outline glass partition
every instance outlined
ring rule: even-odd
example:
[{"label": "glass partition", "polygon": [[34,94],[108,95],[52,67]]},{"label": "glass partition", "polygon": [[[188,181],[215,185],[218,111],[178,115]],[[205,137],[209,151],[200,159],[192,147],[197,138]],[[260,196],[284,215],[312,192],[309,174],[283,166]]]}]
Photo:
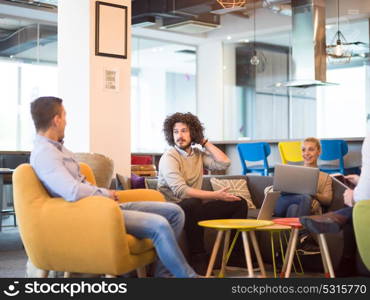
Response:
[{"label": "glass partition", "polygon": [[196,48],[192,46],[172,43],[156,40],[137,37],[133,37],[132,44],[132,56],[131,119],[131,138],[132,152],[162,152],[166,146],[162,129],[164,120],[167,115],[177,112],[189,112],[196,113]]},{"label": "glass partition", "polygon": [[[238,42],[225,41],[223,45],[224,53],[224,134],[224,140],[253,139],[299,139],[309,136],[316,136],[320,138],[353,137],[362,137],[366,134],[367,122],[370,118],[370,74],[369,51],[369,19],[347,20],[343,26],[343,31],[346,36],[351,37],[351,42],[362,42],[353,47],[353,56],[350,63],[344,64],[327,64],[327,81],[338,84],[333,86],[302,88],[276,88],[275,83],[287,81],[292,79],[291,39],[291,31],[280,32],[273,35],[260,35],[255,45],[258,56],[262,57],[259,64],[255,66],[250,63],[254,48],[253,42],[245,39]],[[327,40],[331,39],[336,30],[335,26],[328,24],[327,29]]]},{"label": "glass partition", "polygon": [[34,127],[31,119],[29,105],[31,101],[40,96],[45,95],[57,95],[57,26],[35,23],[30,20],[13,19],[6,17],[0,18],[0,108],[0,150],[30,150],[32,147],[32,139],[34,135]]}]

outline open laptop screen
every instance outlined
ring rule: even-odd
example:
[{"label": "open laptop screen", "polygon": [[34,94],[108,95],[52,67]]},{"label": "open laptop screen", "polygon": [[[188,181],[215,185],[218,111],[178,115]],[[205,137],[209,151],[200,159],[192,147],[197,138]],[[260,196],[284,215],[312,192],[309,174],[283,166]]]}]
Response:
[{"label": "open laptop screen", "polygon": [[278,191],[290,193],[303,194],[315,195],[317,191],[317,186],[320,172],[318,168],[305,167],[301,166],[283,164],[279,164],[275,166],[274,177],[273,183],[274,191]]}]

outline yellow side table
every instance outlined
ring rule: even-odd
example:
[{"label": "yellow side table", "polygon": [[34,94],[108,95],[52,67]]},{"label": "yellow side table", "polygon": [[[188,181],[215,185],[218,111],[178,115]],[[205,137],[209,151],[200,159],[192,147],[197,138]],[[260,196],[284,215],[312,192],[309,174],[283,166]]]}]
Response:
[{"label": "yellow side table", "polygon": [[221,242],[224,232],[225,234],[224,245],[221,270],[220,274],[224,274],[228,258],[230,255],[235,243],[235,239],[229,250],[230,235],[231,231],[235,229],[241,232],[243,240],[243,244],[245,253],[249,277],[254,277],[254,274],[247,232],[251,232],[250,236],[261,272],[262,276],[266,276],[261,254],[258,245],[254,232],[258,228],[265,226],[273,225],[272,221],[248,219],[220,219],[216,220],[209,220],[198,222],[199,227],[200,226],[217,229],[218,231],[207,270],[206,277],[210,277]]}]

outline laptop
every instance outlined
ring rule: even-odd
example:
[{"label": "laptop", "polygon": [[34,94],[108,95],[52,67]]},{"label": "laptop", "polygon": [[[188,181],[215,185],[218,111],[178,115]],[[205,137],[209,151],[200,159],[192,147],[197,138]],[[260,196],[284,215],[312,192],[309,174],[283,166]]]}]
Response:
[{"label": "laptop", "polygon": [[280,196],[280,192],[278,191],[274,191],[266,194],[260,210],[257,217],[257,220],[272,220],[273,213],[278,199]]},{"label": "laptop", "polygon": [[289,193],[315,195],[317,191],[317,186],[320,172],[318,168],[305,167],[301,166],[293,165],[281,164],[277,164],[275,167],[273,183],[273,191],[279,191]]}]

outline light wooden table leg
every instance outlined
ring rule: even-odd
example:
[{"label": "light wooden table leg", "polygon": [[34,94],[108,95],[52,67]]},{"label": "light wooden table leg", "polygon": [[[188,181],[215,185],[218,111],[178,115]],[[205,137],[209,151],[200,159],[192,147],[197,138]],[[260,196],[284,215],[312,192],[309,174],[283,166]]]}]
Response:
[{"label": "light wooden table leg", "polygon": [[138,278],[146,278],[147,276],[146,271],[146,267],[144,266],[140,268],[138,268],[136,269]]},{"label": "light wooden table leg", "polygon": [[49,272],[48,270],[43,270],[39,269],[38,272],[38,277],[43,278],[48,278]]},{"label": "light wooden table leg", "polygon": [[321,234],[319,234],[317,235],[318,239],[318,242],[320,250],[320,253],[323,265],[324,272],[324,276],[328,278],[329,276],[328,266],[327,265],[326,258],[325,256],[323,247],[322,242],[319,235]]},{"label": "light wooden table leg", "polygon": [[289,239],[288,245],[287,245],[285,258],[282,269],[280,275],[281,278],[285,278],[289,277],[294,256],[296,245],[299,229],[297,228],[292,228]]},{"label": "light wooden table leg", "polygon": [[227,230],[225,235],[224,244],[222,260],[222,264],[220,273],[218,277],[223,277],[225,276],[225,272],[228,249],[229,249],[230,238],[231,230]]},{"label": "light wooden table leg", "polygon": [[248,270],[248,274],[250,278],[254,277],[253,265],[252,262],[250,250],[247,234],[247,232],[243,231],[242,230],[242,235],[244,248],[246,259],[247,266]]},{"label": "light wooden table leg", "polygon": [[217,254],[218,250],[220,246],[221,240],[223,235],[223,231],[221,230],[219,230],[217,234],[216,240],[214,245],[209,263],[207,270],[206,277],[210,277],[210,276],[212,272]]},{"label": "light wooden table leg", "polygon": [[285,276],[285,278],[289,278],[290,276],[290,272],[292,268],[294,255],[296,247],[297,247],[297,242],[299,229],[297,228],[293,228],[292,233],[293,237],[292,238],[292,243],[290,246],[290,250],[288,258],[287,257],[288,262],[286,271]]},{"label": "light wooden table leg", "polygon": [[325,273],[325,277],[327,277],[334,278],[335,276],[333,268],[331,261],[330,255],[324,234],[320,233],[322,234],[318,234],[318,238],[320,247],[320,250],[323,262]]},{"label": "light wooden table leg", "polygon": [[266,277],[266,274],[262,258],[258,244],[255,233],[254,231],[250,231],[249,233],[251,237],[252,244],[256,255],[257,260],[261,273],[262,276],[265,277]]},{"label": "light wooden table leg", "polygon": [[280,277],[282,278],[285,277],[285,273],[287,268],[288,259],[288,254],[289,254],[292,242],[293,234],[293,228],[290,233],[289,240],[286,249],[285,254],[285,258],[283,254],[284,261],[283,259],[283,265],[281,269]]}]

